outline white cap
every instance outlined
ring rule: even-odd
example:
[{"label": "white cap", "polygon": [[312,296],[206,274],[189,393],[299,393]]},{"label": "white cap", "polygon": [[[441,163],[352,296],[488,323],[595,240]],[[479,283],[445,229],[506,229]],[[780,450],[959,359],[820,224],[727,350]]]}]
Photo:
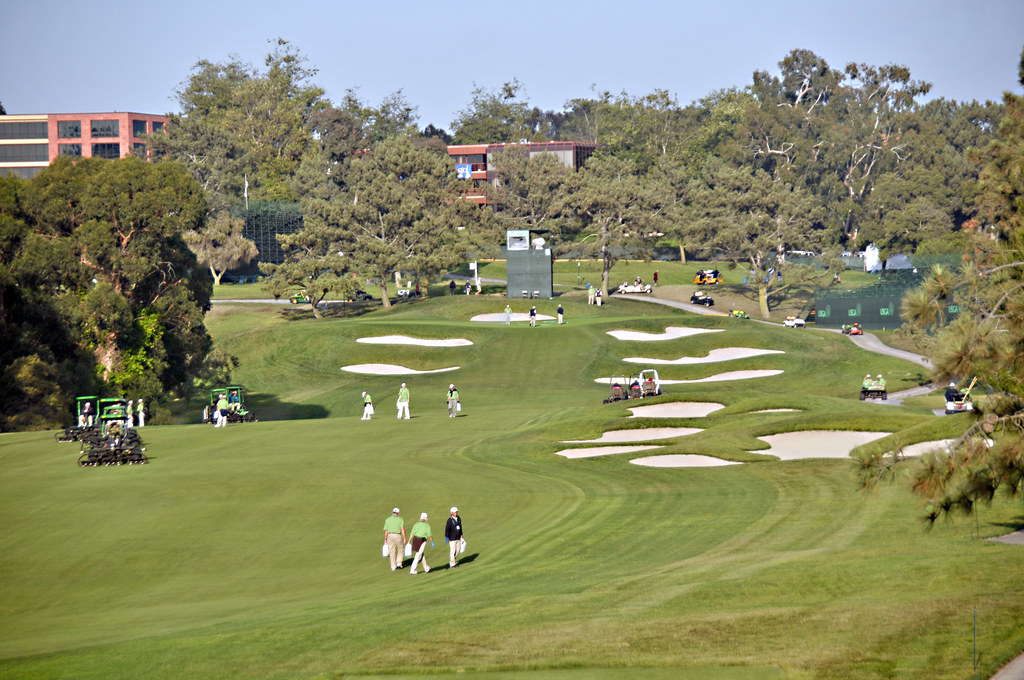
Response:
[{"label": "white cap", "polygon": [[421,513],[420,520],[425,520],[429,517],[428,516],[426,512],[422,512],[424,513]]},{"label": "white cap", "polygon": [[458,508],[456,507],[452,507],[450,511],[452,513],[456,513],[458,512]]},{"label": "white cap", "polygon": [[361,395],[361,396],[365,397],[367,394],[364,390]]},{"label": "white cap", "polygon": [[450,384],[449,388],[452,389],[454,388],[454,384]]},{"label": "white cap", "polygon": [[404,387],[406,386],[406,383],[402,382],[404,383],[401,383],[401,386]]},{"label": "white cap", "polygon": [[395,507],[392,511],[393,514],[399,514],[399,508]]}]

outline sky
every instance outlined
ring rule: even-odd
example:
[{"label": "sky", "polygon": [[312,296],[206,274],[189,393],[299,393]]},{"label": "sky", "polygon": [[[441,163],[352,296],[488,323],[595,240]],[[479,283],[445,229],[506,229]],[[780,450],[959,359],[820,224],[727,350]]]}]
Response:
[{"label": "sky", "polygon": [[418,111],[420,128],[430,124],[446,129],[470,101],[475,87],[495,90],[515,78],[524,86],[527,102],[542,109],[561,111],[569,99],[588,98],[604,91],[640,96],[663,89],[684,105],[720,89],[747,86],[755,69],[778,73],[778,63],[793,49],[809,49],[839,70],[849,62],[907,65],[914,79],[933,83],[930,96],[963,101],[1001,100],[1004,90],[1024,95],[1016,76],[1024,42],[1024,0],[726,0],[694,2],[683,0],[518,0],[514,2],[360,2],[179,0],[170,2],[70,0],[0,0],[0,99],[9,114],[127,111],[159,114],[180,111],[175,94],[200,59],[219,63],[235,57],[259,67],[278,37],[291,42],[317,71],[314,81],[336,103],[352,88],[365,105],[376,106],[398,89]]}]

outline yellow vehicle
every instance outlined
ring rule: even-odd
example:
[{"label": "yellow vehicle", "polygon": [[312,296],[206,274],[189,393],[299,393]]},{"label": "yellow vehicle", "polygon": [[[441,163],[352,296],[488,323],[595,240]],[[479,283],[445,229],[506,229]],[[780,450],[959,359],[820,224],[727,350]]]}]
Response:
[{"label": "yellow vehicle", "polygon": [[699,270],[695,275],[692,282],[697,285],[715,285],[723,282],[723,279],[717,269],[707,269],[705,270]]}]

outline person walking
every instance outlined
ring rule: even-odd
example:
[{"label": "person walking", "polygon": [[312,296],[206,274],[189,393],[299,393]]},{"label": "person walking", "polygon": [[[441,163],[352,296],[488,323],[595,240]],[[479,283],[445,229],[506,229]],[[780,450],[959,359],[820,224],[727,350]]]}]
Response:
[{"label": "person walking", "polygon": [[536,326],[536,308],[534,305],[529,312],[530,324],[531,328]]},{"label": "person walking", "polygon": [[404,555],[404,545],[407,541],[404,525],[404,521],[399,514],[400,509],[396,507],[392,509],[392,514],[385,520],[384,527],[384,540],[388,548],[388,554],[390,561],[391,570],[394,571],[403,567]]},{"label": "person walking", "polygon": [[455,568],[459,566],[457,559],[460,552],[464,536],[461,519],[458,513],[458,507],[452,507],[450,510],[450,516],[446,523],[445,534],[445,538],[449,545],[449,551],[450,555],[449,564],[449,568]]},{"label": "person walking", "polygon": [[658,270],[655,270],[653,276],[653,283],[654,287],[658,287],[658,283],[659,275]]},{"label": "person walking", "polygon": [[137,426],[141,428],[145,426],[145,411],[144,402],[141,397],[136,404]]},{"label": "person walking", "polygon": [[219,396],[216,406],[217,412],[216,414],[217,418],[215,427],[226,427],[228,415],[229,404],[225,394],[221,393]]},{"label": "person walking", "polygon": [[449,295],[455,295],[456,285],[455,281],[451,279],[449,286]]},{"label": "person walking", "polygon": [[134,425],[134,400],[129,400],[127,406],[125,416],[125,428],[128,429],[132,428]]},{"label": "person walking", "polygon": [[557,310],[558,324],[561,325],[563,324],[563,319],[564,311],[563,307],[561,303],[558,304]]},{"label": "person walking", "polygon": [[451,418],[455,418],[460,408],[460,403],[458,390],[455,388],[454,384],[450,384],[447,396],[447,404],[449,416]]},{"label": "person walking", "polygon": [[425,572],[429,574],[430,568],[425,557],[425,546],[428,539],[433,544],[432,532],[428,521],[428,513],[421,513],[420,520],[413,525],[411,532],[412,547],[414,555],[413,562],[409,573],[413,575],[417,574],[417,566],[421,561]]},{"label": "person walking", "polygon": [[410,398],[410,392],[405,383],[402,382],[397,401],[397,419],[402,419],[404,411],[404,419],[410,419],[410,412],[409,408]]},{"label": "person walking", "polygon": [[361,420],[370,420],[374,412],[371,395],[364,391],[362,392],[363,404],[363,414]]},{"label": "person walking", "polygon": [[595,302],[596,306],[602,306],[602,292],[599,288],[595,292]]},{"label": "person walking", "polygon": [[505,325],[510,325],[511,317],[511,308],[509,304],[507,304],[504,313]]}]

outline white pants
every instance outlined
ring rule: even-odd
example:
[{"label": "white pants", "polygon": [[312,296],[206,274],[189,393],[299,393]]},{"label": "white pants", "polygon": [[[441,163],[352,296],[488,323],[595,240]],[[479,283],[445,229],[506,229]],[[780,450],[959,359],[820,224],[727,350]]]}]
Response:
[{"label": "white pants", "polygon": [[408,401],[404,402],[398,401],[397,406],[398,411],[396,418],[401,419],[404,410],[404,419],[410,419],[409,405]]},{"label": "white pants", "polygon": [[144,411],[140,411],[137,415],[138,423],[138,427],[144,427],[145,425],[145,413]]},{"label": "white pants", "polygon": [[421,561],[425,571],[429,573],[430,568],[425,558],[425,547],[428,541],[424,541],[420,546],[419,550],[415,553],[412,565],[409,573],[416,573],[417,566]]},{"label": "white pants", "polygon": [[364,403],[364,410],[363,414],[362,419],[366,420],[370,420],[372,415],[372,405],[369,403]]},{"label": "white pants", "polygon": [[217,410],[217,420],[216,427],[225,427],[227,423],[227,410]]}]

